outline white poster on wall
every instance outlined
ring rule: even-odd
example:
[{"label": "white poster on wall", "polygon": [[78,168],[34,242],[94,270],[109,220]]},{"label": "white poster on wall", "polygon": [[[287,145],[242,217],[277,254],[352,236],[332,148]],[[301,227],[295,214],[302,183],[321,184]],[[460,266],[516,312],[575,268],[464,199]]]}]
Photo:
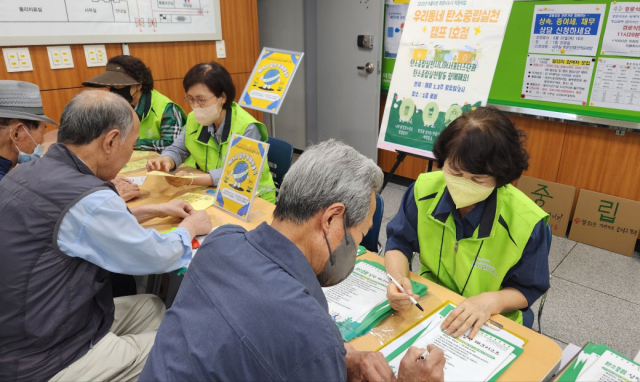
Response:
[{"label": "white poster on wall", "polygon": [[601,58],[598,62],[589,105],[603,107],[635,111],[640,111],[640,60],[634,59]]},{"label": "white poster on wall", "polygon": [[564,56],[542,55],[529,54],[527,58],[521,97],[527,99],[586,105],[588,100],[588,94],[596,58],[581,56],[568,57]]},{"label": "white poster on wall", "polygon": [[640,57],[640,2],[620,3],[611,4],[609,11],[607,24],[603,38],[602,49],[602,54],[623,56]]},{"label": "white poster on wall", "polygon": [[543,4],[535,5],[529,48],[529,53],[552,54],[583,55],[596,56],[605,12],[606,4],[576,4],[567,5]]},{"label": "white poster on wall", "polygon": [[402,151],[425,157],[432,157],[433,145],[442,130],[452,121],[464,113],[486,104],[513,1],[509,0],[460,0],[456,1],[411,1],[408,11],[382,121],[378,143],[379,148],[394,151]]}]

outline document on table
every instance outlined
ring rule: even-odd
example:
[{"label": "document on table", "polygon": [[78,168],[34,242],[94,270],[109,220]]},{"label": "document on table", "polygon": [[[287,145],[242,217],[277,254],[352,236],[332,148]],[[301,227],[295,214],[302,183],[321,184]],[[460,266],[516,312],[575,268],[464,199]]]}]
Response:
[{"label": "document on table", "polygon": [[212,206],[214,197],[210,195],[201,194],[193,193],[187,193],[173,199],[174,200],[182,199],[189,203],[195,210],[204,210]]},{"label": "document on table", "polygon": [[154,152],[148,151],[140,151],[134,150],[131,156],[131,159],[135,159],[144,158],[148,156]]},{"label": "document on table", "polygon": [[146,176],[140,176],[138,177],[127,177],[132,183],[139,186],[143,184],[146,179]]},{"label": "document on table", "polygon": [[449,303],[439,311],[435,313],[412,329],[380,350],[387,360],[393,371],[397,374],[400,363],[410,346],[425,348],[430,344],[434,344],[442,349],[445,355],[446,363],[444,370],[444,378],[445,382],[456,381],[495,381],[522,352],[523,340],[504,330],[496,331],[485,326],[480,331],[473,340],[469,339],[470,329],[464,334],[458,338],[446,334],[440,327],[443,320],[456,306]]},{"label": "document on table", "polygon": [[[346,280],[332,287],[322,288],[328,302],[330,315],[340,330],[344,341],[347,341],[367,333],[381,321],[392,313],[393,309],[389,305],[386,295],[387,286],[389,282],[383,265],[376,262],[365,260],[358,260],[353,271]],[[412,282],[413,292],[421,296],[427,293],[427,285]]]},{"label": "document on table", "polygon": [[132,161],[127,163],[120,172],[129,172],[147,168],[146,167],[147,161],[146,159],[142,159],[140,160]]},{"label": "document on table", "polygon": [[[196,254],[202,244],[207,237],[214,231],[219,227],[214,227],[210,232],[209,234],[205,235],[199,235],[193,238],[192,241],[192,260]],[[177,275],[179,276],[183,274],[187,271],[188,267],[191,264],[188,264],[188,265],[176,271]]]},{"label": "document on table", "polygon": [[190,175],[178,176],[164,172],[160,171],[152,171],[147,173],[147,175],[157,176],[170,177],[180,178],[187,179],[192,179],[197,178],[200,176],[198,175]]},{"label": "document on table", "polygon": [[558,379],[559,382],[640,382],[640,364],[636,363],[617,353],[605,345],[596,345],[590,343],[580,352],[576,358],[562,374]]}]

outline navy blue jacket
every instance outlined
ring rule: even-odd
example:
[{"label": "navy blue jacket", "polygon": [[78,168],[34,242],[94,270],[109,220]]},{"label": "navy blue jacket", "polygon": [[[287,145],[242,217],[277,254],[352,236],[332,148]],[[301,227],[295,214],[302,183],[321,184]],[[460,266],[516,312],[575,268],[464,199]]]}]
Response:
[{"label": "navy blue jacket", "polygon": [[339,331],[329,315],[327,302],[311,266],[300,250],[289,240],[264,222],[253,231],[248,232],[238,226],[224,226],[219,228],[205,240],[188,269],[172,307],[168,310],[158,331],[155,343],[139,381],[166,381],[170,380],[197,381],[346,381],[346,351]]}]

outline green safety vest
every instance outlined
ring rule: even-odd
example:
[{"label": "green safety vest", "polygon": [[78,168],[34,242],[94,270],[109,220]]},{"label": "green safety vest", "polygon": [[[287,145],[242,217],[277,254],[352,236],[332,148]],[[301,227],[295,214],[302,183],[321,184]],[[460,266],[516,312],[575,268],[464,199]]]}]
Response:
[{"label": "green safety vest", "polygon": [[[158,140],[162,138],[161,123],[164,112],[168,104],[173,103],[169,98],[155,90],[150,91],[151,105],[146,115],[143,115],[140,124],[139,139],[147,139]],[[179,105],[175,104],[182,116],[183,122],[186,118],[186,114]]]},{"label": "green safety vest", "polygon": [[[462,239],[457,243],[455,222],[451,213],[436,215],[434,212],[447,186],[441,171],[421,174],[414,185],[414,193],[418,211],[417,233],[419,242],[421,267],[420,275],[434,282],[438,282],[451,290],[468,298],[482,293],[501,290],[503,280],[508,271],[518,263],[536,224],[543,219],[548,224],[548,215],[521,191],[509,184],[494,191],[487,199],[482,219],[471,238]],[[522,312],[518,310],[502,314],[508,318],[522,324]]]},{"label": "green safety vest", "polygon": [[[251,124],[256,124],[261,135],[261,141],[266,142],[268,137],[267,133],[266,126],[252,117],[252,116],[233,101],[231,110],[227,110],[226,118],[230,118],[230,131],[225,141],[218,145],[214,137],[212,135],[206,144],[197,140],[203,128],[196,120],[192,112],[188,115],[185,130],[185,146],[191,154],[184,163],[192,167],[200,169],[207,172],[222,167],[227,151],[228,143],[231,138],[232,134],[244,135],[246,128]],[[270,202],[275,204],[276,200],[275,185],[268,164],[268,160],[266,156],[257,190],[258,196]],[[225,125],[229,123],[225,119]]]}]

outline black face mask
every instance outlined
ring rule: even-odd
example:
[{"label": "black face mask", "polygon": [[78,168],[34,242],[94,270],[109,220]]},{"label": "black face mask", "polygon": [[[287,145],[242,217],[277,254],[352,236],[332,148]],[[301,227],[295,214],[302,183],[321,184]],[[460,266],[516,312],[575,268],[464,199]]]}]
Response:
[{"label": "black face mask", "polygon": [[130,86],[126,86],[124,87],[119,89],[114,87],[110,87],[109,90],[112,93],[117,94],[124,98],[130,105],[133,101],[133,97],[130,92]]}]

